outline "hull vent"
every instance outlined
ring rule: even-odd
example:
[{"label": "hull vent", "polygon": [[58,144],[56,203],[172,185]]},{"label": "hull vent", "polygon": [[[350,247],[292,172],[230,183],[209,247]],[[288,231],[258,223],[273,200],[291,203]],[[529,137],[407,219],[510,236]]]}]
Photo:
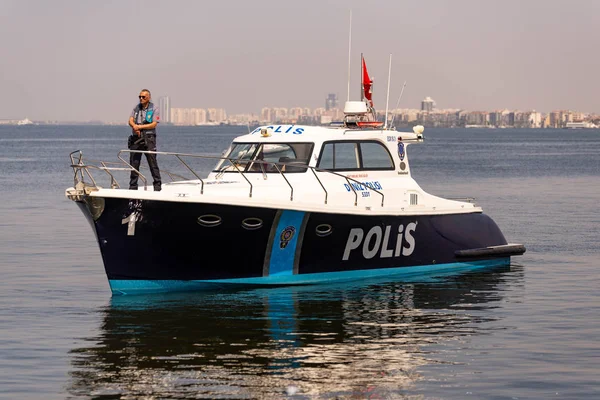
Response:
[{"label": "hull vent", "polygon": [[417,205],[418,203],[418,194],[414,193],[411,193],[410,196],[410,205]]}]

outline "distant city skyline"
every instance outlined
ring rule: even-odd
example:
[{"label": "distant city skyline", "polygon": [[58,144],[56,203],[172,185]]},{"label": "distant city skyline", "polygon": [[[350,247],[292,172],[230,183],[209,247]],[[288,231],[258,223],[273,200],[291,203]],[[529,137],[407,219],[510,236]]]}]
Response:
[{"label": "distant city skyline", "polygon": [[[439,107],[475,110],[534,109],[547,113],[553,110],[578,110],[587,113],[600,111],[600,53],[597,49],[600,2],[592,0],[505,0],[500,4],[478,0],[403,2],[349,0],[344,2],[304,1],[301,5],[273,0],[204,2],[185,0],[176,2],[148,1],[97,2],[0,0],[0,34],[4,39],[0,45],[0,119],[119,121],[127,118],[141,88],[150,88],[155,101],[161,96],[170,95],[173,107],[225,108],[231,114],[258,112],[264,106],[319,108],[326,93],[337,93],[340,104],[347,100],[348,85],[351,99],[358,99],[360,54],[364,54],[374,84],[373,99],[378,109],[395,108],[404,80],[407,84],[399,108],[417,107],[427,95],[435,99]],[[387,91],[390,54],[392,58],[389,98]],[[350,10],[352,14],[352,38],[349,42]]]},{"label": "distant city skyline", "polygon": [[[579,112],[575,110],[554,110],[548,113],[542,113],[533,109],[529,110],[513,110],[507,109],[491,110],[437,109],[435,99],[428,96],[421,101],[420,108],[400,108],[385,110],[376,110],[377,118],[384,122],[386,116],[390,119],[393,114],[397,126],[412,126],[419,124],[431,127],[492,127],[507,128],[511,127],[524,128],[598,128],[600,124],[600,114]],[[228,114],[224,108],[185,108],[171,107],[171,100],[169,96],[162,96],[158,98],[157,106],[160,113],[162,123],[185,126],[227,124],[237,125],[278,124],[301,124],[310,125],[327,124],[344,119],[343,109],[340,105],[336,94],[330,92],[324,100],[324,107],[311,108],[307,107],[263,107],[259,113]],[[62,123],[59,121],[32,121],[26,118],[21,120],[12,120],[0,119],[0,125],[30,125],[34,123]],[[80,122],[85,123],[125,124],[125,121],[112,121],[95,120],[91,121],[62,121],[64,123]]]},{"label": "distant city skyline", "polygon": [[[302,116],[309,117],[324,117],[328,120],[341,120],[343,116],[343,106],[335,93],[328,93],[323,101],[323,105],[319,107],[294,107],[264,106],[258,112],[230,113],[224,108],[210,107],[206,108],[194,107],[171,107],[172,102],[170,96],[162,96],[152,100],[160,110],[161,122],[183,125],[191,125],[213,123],[235,123],[287,121],[293,121]],[[474,124],[487,124],[481,121],[482,115],[489,115],[491,119],[491,124],[497,125],[496,116],[511,114],[522,115],[520,114],[535,115],[535,125],[541,124],[541,119],[555,115],[560,114],[559,119],[564,123],[578,121],[600,121],[600,113],[588,113],[577,110],[553,110],[549,112],[540,112],[534,108],[524,109],[504,108],[492,110],[471,110],[451,107],[440,109],[433,98],[427,96],[420,101],[419,107],[400,107],[387,110],[399,115],[412,115],[412,120],[418,120],[417,114],[430,114],[429,119],[433,121],[436,115],[462,114],[472,116],[466,119]],[[87,120],[70,120],[66,121],[54,120],[32,120],[35,122],[81,122],[85,123],[90,122],[113,124],[126,123],[127,119],[114,121],[101,119]],[[0,124],[29,123],[31,119],[27,116],[22,119],[8,119],[0,118]],[[383,115],[386,109],[376,108],[377,113]]]}]

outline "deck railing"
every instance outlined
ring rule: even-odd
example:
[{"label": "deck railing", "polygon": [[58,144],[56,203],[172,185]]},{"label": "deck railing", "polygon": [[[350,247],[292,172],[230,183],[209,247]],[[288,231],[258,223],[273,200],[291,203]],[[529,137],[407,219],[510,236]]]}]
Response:
[{"label": "deck railing", "polygon": [[[274,173],[278,173],[284,180],[290,189],[290,201],[294,201],[294,188],[286,176],[285,167],[299,167],[309,170],[321,187],[324,193],[324,204],[328,203],[328,191],[317,173],[323,173],[337,176],[345,180],[350,188],[354,193],[354,206],[358,206],[358,194],[351,182],[356,183],[381,196],[381,204],[383,208],[385,196],[382,192],[359,181],[331,170],[318,168],[292,162],[273,162],[258,160],[245,160],[233,159],[221,156],[168,152],[132,150],[119,150],[117,157],[121,162],[110,162],[89,160],[93,163],[89,163],[84,159],[82,150],[77,150],[70,153],[71,166],[74,172],[74,189],[82,192],[77,195],[84,195],[86,188],[90,190],[99,187],[92,173],[93,169],[107,174],[110,179],[110,188],[115,189],[121,189],[114,173],[118,171],[136,172],[144,185],[144,191],[148,186],[148,180],[143,174],[124,159],[124,154],[138,153],[143,154],[152,154],[171,157],[175,159],[199,181],[200,187],[200,195],[204,194],[205,181],[183,158],[196,158],[216,161],[221,160],[227,160],[232,167],[226,172],[233,172],[238,174],[245,180],[249,187],[249,198],[253,193],[253,185],[246,175],[245,167],[240,168],[240,162],[261,165],[262,175],[267,180],[267,168],[276,167]],[[168,175],[171,181],[180,180],[190,180],[181,175],[161,169],[162,173]],[[228,166],[220,171],[224,173]],[[91,184],[86,183],[87,176]]]}]

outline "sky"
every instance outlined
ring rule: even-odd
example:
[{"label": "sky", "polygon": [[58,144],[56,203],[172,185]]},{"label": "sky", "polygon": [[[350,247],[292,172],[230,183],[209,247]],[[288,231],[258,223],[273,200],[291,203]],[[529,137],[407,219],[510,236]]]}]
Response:
[{"label": "sky", "polygon": [[324,107],[326,94],[336,93],[341,104],[347,100],[350,81],[350,100],[360,100],[360,56],[362,52],[374,83],[373,98],[376,108],[419,108],[421,100],[430,95],[439,108],[459,108],[477,112],[499,109],[549,111],[561,109],[600,113],[600,0],[335,0],[168,0],[103,0],[0,0],[0,119],[22,119],[64,121],[127,121],[141,88],[149,88],[156,103],[160,96],[170,96],[172,107],[223,108],[230,114],[259,113],[262,107]]}]

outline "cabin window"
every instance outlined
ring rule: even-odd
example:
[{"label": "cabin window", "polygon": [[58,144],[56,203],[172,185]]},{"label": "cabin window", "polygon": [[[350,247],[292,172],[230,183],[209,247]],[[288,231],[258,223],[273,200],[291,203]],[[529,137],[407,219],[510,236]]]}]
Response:
[{"label": "cabin window", "polygon": [[360,168],[358,152],[358,144],[349,142],[334,142],[325,144],[322,151],[319,160],[318,168],[334,170],[351,170]]},{"label": "cabin window", "polygon": [[318,168],[337,171],[360,170],[393,170],[394,166],[391,155],[385,146],[377,141],[349,141],[341,142],[328,142],[324,144],[319,159]]},{"label": "cabin window", "polygon": [[221,159],[217,164],[214,171],[224,170],[229,168],[234,171],[237,171],[232,163],[234,163],[239,169],[243,171],[256,152],[258,144],[254,143],[242,143],[238,144],[234,144],[230,147],[229,151],[225,157],[229,158],[231,161],[225,159]]},{"label": "cabin window", "polygon": [[362,169],[393,169],[393,162],[391,157],[386,147],[377,142],[367,142],[365,143],[361,143],[360,145],[362,157]]}]

